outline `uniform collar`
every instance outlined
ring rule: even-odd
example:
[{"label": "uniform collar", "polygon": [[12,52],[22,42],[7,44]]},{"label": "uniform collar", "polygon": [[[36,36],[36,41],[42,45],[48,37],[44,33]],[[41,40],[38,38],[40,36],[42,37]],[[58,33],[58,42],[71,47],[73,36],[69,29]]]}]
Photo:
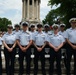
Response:
[{"label": "uniform collar", "polygon": [[65,30],[62,32],[63,31],[59,31],[62,33],[65,32]]},{"label": "uniform collar", "polygon": [[34,32],[36,32],[36,30],[32,31],[29,31],[33,33]]},{"label": "uniform collar", "polygon": [[[7,31],[6,35],[10,35]],[[15,34],[13,33],[12,31],[11,35]]]},{"label": "uniform collar", "polygon": [[76,30],[76,28],[73,29],[71,26],[70,30]]},{"label": "uniform collar", "polygon": [[42,34],[43,34],[43,31],[37,33]]},{"label": "uniform collar", "polygon": [[46,31],[43,32],[48,33],[49,31],[46,32]]},{"label": "uniform collar", "polygon": [[55,34],[53,33],[54,36],[59,36],[59,33]]},{"label": "uniform collar", "polygon": [[29,34],[29,31],[28,30],[24,31],[22,29],[22,33],[26,33]]},{"label": "uniform collar", "polygon": [[13,31],[18,32],[21,30],[16,31],[16,30]]}]

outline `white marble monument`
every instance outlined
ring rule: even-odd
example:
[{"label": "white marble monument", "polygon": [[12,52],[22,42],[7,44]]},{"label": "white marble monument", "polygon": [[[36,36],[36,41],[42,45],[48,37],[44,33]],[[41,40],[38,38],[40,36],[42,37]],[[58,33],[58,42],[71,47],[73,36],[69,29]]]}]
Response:
[{"label": "white marble monument", "polygon": [[26,21],[30,23],[39,23],[40,21],[40,6],[41,0],[22,0],[22,21]]}]

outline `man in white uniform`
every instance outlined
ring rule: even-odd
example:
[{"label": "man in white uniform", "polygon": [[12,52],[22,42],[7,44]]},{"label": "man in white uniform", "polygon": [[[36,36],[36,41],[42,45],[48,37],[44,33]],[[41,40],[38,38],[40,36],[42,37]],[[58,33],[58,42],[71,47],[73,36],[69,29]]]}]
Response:
[{"label": "man in white uniform", "polygon": [[70,28],[66,30],[66,34],[67,46],[66,55],[67,53],[67,65],[66,63],[67,67],[66,65],[67,69],[67,75],[71,75],[70,71],[71,69],[71,65],[70,65],[72,54],[74,57],[74,75],[76,75],[76,18],[71,18],[69,21],[71,25],[71,27]]}]

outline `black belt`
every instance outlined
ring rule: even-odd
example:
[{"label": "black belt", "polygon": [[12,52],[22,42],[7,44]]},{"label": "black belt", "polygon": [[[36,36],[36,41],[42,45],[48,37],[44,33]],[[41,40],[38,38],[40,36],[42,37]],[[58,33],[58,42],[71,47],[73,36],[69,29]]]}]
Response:
[{"label": "black belt", "polygon": [[76,45],[75,43],[71,43],[74,45]]},{"label": "black belt", "polygon": [[27,45],[23,46],[21,47],[27,47]]},{"label": "black belt", "polygon": [[14,44],[7,44],[8,46],[12,46]]},{"label": "black belt", "polygon": [[42,47],[44,45],[40,46],[36,45],[38,46],[36,47]]}]

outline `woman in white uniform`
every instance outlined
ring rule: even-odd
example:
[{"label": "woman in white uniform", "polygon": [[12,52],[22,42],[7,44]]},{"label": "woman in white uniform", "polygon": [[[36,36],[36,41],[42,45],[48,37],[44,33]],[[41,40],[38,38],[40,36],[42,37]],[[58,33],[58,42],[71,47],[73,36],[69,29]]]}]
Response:
[{"label": "woman in white uniform", "polygon": [[57,75],[61,75],[62,74],[61,71],[61,63],[60,65],[61,59],[61,48],[63,45],[64,40],[63,36],[59,35],[58,32],[58,27],[60,27],[56,24],[55,24],[52,26],[53,28],[54,33],[51,35],[50,35],[48,39],[49,45],[51,47],[50,52],[50,62],[49,75],[53,75],[54,68],[54,64],[55,58],[57,63],[57,65],[56,63],[57,71]]},{"label": "woman in white uniform", "polygon": [[7,33],[3,35],[3,39],[4,49],[5,60],[6,72],[7,75],[14,75],[14,66],[15,52],[16,40],[16,36],[13,32],[13,30],[12,32],[13,28],[12,25],[8,25],[7,29]]}]

